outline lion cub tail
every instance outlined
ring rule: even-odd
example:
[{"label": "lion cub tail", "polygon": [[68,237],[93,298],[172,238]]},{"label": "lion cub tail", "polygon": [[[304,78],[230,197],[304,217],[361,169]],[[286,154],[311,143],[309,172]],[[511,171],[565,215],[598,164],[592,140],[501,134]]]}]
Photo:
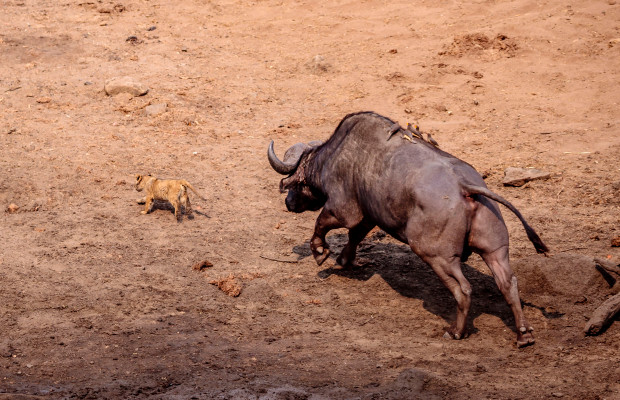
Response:
[{"label": "lion cub tail", "polygon": [[200,198],[204,200],[208,200],[204,197],[199,193],[196,190],[190,183],[185,180],[181,180],[180,183],[184,186],[190,189]]}]

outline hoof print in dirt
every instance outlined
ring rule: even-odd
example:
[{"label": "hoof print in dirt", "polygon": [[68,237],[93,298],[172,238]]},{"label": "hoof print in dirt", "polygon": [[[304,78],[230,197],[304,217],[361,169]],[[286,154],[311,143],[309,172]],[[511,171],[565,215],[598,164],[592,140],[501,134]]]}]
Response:
[{"label": "hoof print in dirt", "polygon": [[229,296],[233,297],[237,297],[241,294],[242,288],[242,284],[240,280],[235,277],[231,274],[228,277],[220,279],[215,279],[210,281],[209,283],[217,286],[218,288]]},{"label": "hoof print in dirt", "polygon": [[167,109],[167,103],[155,103],[157,104],[152,104],[146,107],[145,108],[145,115],[150,116],[156,116],[165,113]]}]

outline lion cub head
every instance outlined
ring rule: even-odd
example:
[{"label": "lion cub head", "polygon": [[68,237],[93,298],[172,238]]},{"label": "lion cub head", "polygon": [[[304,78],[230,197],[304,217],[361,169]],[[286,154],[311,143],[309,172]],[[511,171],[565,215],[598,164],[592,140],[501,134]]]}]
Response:
[{"label": "lion cub head", "polygon": [[136,174],[135,176],[136,180],[135,185],[135,189],[140,192],[140,191],[144,190],[145,187],[147,183],[153,176],[150,173],[145,175]]}]

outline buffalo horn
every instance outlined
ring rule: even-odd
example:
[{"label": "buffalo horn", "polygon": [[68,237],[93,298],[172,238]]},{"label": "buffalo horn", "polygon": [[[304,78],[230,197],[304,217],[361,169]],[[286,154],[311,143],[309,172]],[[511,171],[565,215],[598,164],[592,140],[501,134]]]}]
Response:
[{"label": "buffalo horn", "polygon": [[268,150],[268,159],[273,169],[280,174],[287,175],[291,173],[296,169],[301,157],[300,153],[300,157],[292,162],[284,162],[279,159],[276,155],[274,149],[274,141],[272,140],[269,145]]}]

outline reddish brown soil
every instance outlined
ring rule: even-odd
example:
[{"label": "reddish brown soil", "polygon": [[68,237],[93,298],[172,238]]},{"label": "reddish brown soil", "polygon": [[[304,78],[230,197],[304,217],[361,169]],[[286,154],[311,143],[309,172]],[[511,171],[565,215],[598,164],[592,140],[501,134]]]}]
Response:
[{"label": "reddish brown soil", "polygon": [[[3,0],[0,37],[0,170],[0,392],[48,398],[391,399],[436,398],[619,399],[620,322],[598,337],[583,337],[585,319],[609,294],[609,283],[593,267],[592,256],[620,260],[620,249],[610,244],[620,233],[620,5],[614,0],[578,1],[337,1],[333,2],[105,0],[67,1]],[[317,213],[287,214],[276,175],[266,161],[266,145],[274,138],[278,154],[297,141],[327,138],[344,115],[361,110],[374,110],[404,124],[415,121],[449,151],[486,173],[488,186],[514,203],[554,251],[551,257],[536,256],[515,216],[503,211],[511,236],[512,264],[518,276],[526,315],[536,328],[537,345],[517,350],[510,312],[483,263],[475,256],[463,267],[474,288],[470,337],[460,341],[442,339],[443,329],[452,322],[456,304],[434,274],[407,247],[374,230],[360,247],[364,266],[353,271],[335,268],[333,258],[319,268],[309,256],[308,242]],[[190,181],[208,200],[191,197],[197,216],[177,224],[169,206],[161,205],[150,215],[141,215],[131,174],[147,172]],[[504,168],[532,166],[552,173],[552,178],[514,189],[501,186]],[[105,96],[104,81],[125,74],[151,87],[144,97]],[[232,278],[241,290],[239,297],[229,296],[210,282]],[[167,113],[145,116],[146,105],[167,102]],[[327,237],[337,254],[344,244],[344,230]],[[214,267],[195,270],[191,266],[208,259]]]}]

